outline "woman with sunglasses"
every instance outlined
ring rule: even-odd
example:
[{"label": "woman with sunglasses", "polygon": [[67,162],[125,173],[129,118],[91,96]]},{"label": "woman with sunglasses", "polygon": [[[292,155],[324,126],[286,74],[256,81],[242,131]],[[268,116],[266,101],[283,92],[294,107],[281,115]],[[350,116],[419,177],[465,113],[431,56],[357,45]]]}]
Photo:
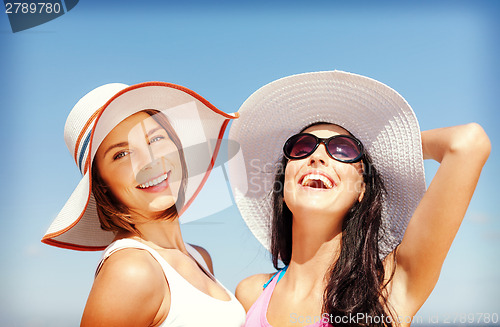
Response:
[{"label": "woman with sunglasses", "polygon": [[50,245],[77,250],[104,250],[83,314],[81,326],[217,326],[238,327],[244,323],[245,312],[234,296],[214,278],[210,255],[202,248],[185,243],[182,237],[179,218],[196,197],[214,164],[225,127],[234,116],[222,112],[193,91],[177,85],[160,82],[148,82],[130,86],[119,84],[108,84],[97,88],[83,97],[75,106],[68,117],[65,128],[65,140],[83,176],[79,184],[47,232],[42,241]]},{"label": "woman with sunglasses", "polygon": [[[431,293],[438,279],[443,262],[461,223],[490,150],[489,138],[478,124],[471,124],[420,132],[417,120],[411,108],[399,94],[382,83],[359,75],[335,71],[301,74],[284,78],[264,86],[248,98],[239,110],[240,120],[233,123],[229,137],[240,144],[245,166],[233,161],[230,167],[230,178],[236,202],[247,225],[260,242],[270,251],[277,273],[253,275],[239,283],[235,294],[247,311],[246,326],[410,326],[413,317]],[[440,162],[440,167],[426,191],[422,159],[433,159]]]}]

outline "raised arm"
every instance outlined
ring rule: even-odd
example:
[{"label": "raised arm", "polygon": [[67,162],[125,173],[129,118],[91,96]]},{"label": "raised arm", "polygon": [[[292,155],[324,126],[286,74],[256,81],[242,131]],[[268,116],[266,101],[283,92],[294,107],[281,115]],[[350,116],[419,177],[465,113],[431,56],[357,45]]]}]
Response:
[{"label": "raised arm", "polygon": [[429,187],[417,208],[408,226],[401,244],[393,255],[396,255],[396,269],[392,284],[393,294],[391,294],[396,306],[403,307],[405,312],[414,314],[426,300],[432,291],[439,277],[442,265],[466,212],[480,175],[482,169],[489,155],[491,146],[488,137],[480,125],[473,123],[465,125],[436,129],[422,132],[422,140],[424,159],[433,159],[441,164]]}]

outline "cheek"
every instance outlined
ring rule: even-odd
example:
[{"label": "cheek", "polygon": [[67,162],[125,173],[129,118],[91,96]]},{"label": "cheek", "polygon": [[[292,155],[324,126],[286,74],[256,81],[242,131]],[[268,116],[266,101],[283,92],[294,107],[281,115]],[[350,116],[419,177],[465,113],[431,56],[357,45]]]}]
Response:
[{"label": "cheek", "polygon": [[173,158],[177,156],[178,158],[179,154],[178,149],[175,144],[170,140],[166,140],[164,141],[156,142],[152,144],[151,143],[150,150],[151,152],[155,158],[162,157]]},{"label": "cheek", "polygon": [[344,183],[342,184],[348,189],[344,190],[353,194],[353,197],[359,197],[360,193],[364,192],[364,182],[361,165],[357,166],[350,165],[350,166],[346,165],[342,171],[339,171],[341,177]]},{"label": "cheek", "polygon": [[285,173],[284,184],[279,186],[282,187],[285,202],[289,201],[289,204],[291,200],[295,199],[295,191],[298,185],[297,184],[295,179],[296,179],[297,174],[300,167],[299,166],[294,164],[296,162],[291,162],[293,163],[288,163],[288,164],[285,169]]},{"label": "cheek", "polygon": [[179,156],[175,156],[171,156],[167,159],[168,163],[168,164],[172,169],[172,173],[170,179],[170,184],[176,188],[179,188],[181,183],[182,183],[183,173],[183,167]]},{"label": "cheek", "polygon": [[136,183],[132,168],[128,165],[124,165],[119,168],[107,171],[101,176],[103,180],[108,186],[113,194],[117,197],[120,197],[120,194],[126,192],[130,187],[134,187]]}]

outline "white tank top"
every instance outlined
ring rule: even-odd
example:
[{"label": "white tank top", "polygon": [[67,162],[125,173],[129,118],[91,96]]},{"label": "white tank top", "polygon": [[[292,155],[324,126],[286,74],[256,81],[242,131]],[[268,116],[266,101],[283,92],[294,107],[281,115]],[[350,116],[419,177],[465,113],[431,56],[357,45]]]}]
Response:
[{"label": "white tank top", "polygon": [[[170,288],[171,304],[166,320],[159,326],[166,327],[214,326],[221,327],[238,327],[243,326],[245,319],[245,311],[242,306],[230,291],[227,290],[219,281],[214,278],[219,285],[225,290],[230,297],[229,301],[218,300],[204,293],[196,288],[186,280],[154,249],[138,241],[131,239],[120,239],[110,244],[105,250],[99,263],[96,274],[100,269],[105,259],[115,252],[125,248],[136,248],[148,251],[161,266]],[[187,250],[194,259],[210,273],[208,268],[201,254],[189,244],[185,244]]]}]

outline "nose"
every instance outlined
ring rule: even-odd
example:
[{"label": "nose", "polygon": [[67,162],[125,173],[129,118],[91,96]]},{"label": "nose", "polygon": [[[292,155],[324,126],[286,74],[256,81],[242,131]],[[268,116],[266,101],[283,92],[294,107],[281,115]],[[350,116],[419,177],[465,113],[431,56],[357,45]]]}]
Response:
[{"label": "nose", "polygon": [[322,142],[311,155],[310,155],[308,159],[308,163],[309,165],[314,167],[319,165],[328,166],[328,160],[329,156],[326,147]]},{"label": "nose", "polygon": [[140,150],[136,150],[136,162],[134,162],[133,167],[135,178],[138,184],[141,184],[152,179],[157,177],[162,174],[166,172],[165,164],[162,157],[155,158],[151,152],[145,147]]},{"label": "nose", "polygon": [[133,152],[131,157],[132,159],[132,164],[134,171],[138,171],[144,169],[149,169],[153,165],[157,158],[153,152],[150,145],[146,142],[135,142]]},{"label": "nose", "polygon": [[152,170],[163,168],[163,162],[161,157],[156,159],[150,158],[152,159],[148,160],[146,164],[141,167],[141,170],[147,171]]}]

